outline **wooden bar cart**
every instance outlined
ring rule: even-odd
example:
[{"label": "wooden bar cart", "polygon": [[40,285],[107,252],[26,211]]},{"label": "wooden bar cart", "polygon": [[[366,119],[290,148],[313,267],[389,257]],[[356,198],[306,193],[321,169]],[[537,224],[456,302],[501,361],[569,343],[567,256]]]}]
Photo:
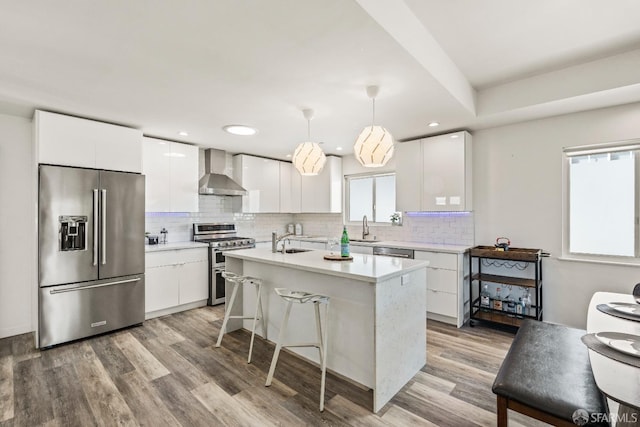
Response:
[{"label": "wooden bar cart", "polygon": [[[493,246],[477,246],[470,250],[469,265],[470,326],[474,326],[477,321],[517,328],[521,325],[523,319],[528,318],[536,320],[543,320],[542,273],[542,257],[545,255],[541,249],[513,248],[502,250]],[[491,297],[482,298],[483,288],[486,284],[488,292],[493,291]],[[503,289],[509,298],[496,298],[496,293]],[[529,296],[530,304],[526,305],[521,302],[525,295]]]}]

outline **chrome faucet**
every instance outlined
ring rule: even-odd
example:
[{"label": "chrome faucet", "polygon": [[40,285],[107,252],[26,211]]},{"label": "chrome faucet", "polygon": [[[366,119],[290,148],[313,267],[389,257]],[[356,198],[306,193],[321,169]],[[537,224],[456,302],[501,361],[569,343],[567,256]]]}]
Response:
[{"label": "chrome faucet", "polygon": [[[276,231],[272,231],[272,253],[274,253],[278,252],[278,243],[287,237],[292,235],[295,233],[287,233],[281,236],[278,236]],[[283,245],[283,254],[285,249],[284,246],[284,242]]]},{"label": "chrome faucet", "polygon": [[367,217],[365,214],[363,217],[362,223],[363,227],[362,232],[362,239],[365,240],[366,236],[367,236],[371,233],[369,233],[369,229]]}]

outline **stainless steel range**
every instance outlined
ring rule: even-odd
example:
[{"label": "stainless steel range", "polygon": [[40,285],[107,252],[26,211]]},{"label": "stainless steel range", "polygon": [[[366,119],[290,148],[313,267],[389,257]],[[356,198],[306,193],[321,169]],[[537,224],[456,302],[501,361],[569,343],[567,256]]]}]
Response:
[{"label": "stainless steel range", "polygon": [[204,242],[209,244],[209,290],[208,305],[215,305],[225,303],[225,281],[222,275],[225,265],[225,258],[222,252],[225,251],[252,248],[256,247],[254,238],[237,237],[235,224],[231,223],[193,223],[193,241]]}]

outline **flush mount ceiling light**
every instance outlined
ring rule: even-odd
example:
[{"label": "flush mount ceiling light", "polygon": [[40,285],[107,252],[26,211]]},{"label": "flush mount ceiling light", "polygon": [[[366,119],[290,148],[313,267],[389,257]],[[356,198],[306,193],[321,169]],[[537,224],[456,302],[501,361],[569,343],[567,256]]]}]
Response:
[{"label": "flush mount ceiling light", "polygon": [[256,129],[249,126],[243,125],[225,125],[222,129],[228,133],[235,135],[246,136],[256,135],[257,131]]},{"label": "flush mount ceiling light", "polygon": [[356,140],[354,147],[354,153],[356,158],[363,167],[383,167],[393,155],[394,151],[394,144],[392,135],[383,127],[374,125],[375,119],[375,98],[378,93],[378,86],[368,86],[366,89],[368,97],[372,99],[373,109],[372,125],[364,128]]},{"label": "flush mount ceiling light", "polygon": [[313,110],[309,109],[303,109],[303,116],[307,119],[308,129],[308,138],[309,142],[303,142],[296,147],[292,160],[293,164],[300,174],[304,176],[309,176],[318,175],[323,168],[326,161],[326,156],[318,143],[311,142],[310,133],[310,121],[313,117]]}]

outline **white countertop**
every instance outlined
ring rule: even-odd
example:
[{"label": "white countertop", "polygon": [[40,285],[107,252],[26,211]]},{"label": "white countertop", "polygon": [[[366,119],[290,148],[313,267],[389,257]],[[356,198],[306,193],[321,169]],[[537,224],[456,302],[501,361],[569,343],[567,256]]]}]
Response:
[{"label": "white countertop", "polygon": [[226,257],[258,262],[284,267],[318,273],[375,283],[408,273],[428,266],[428,261],[403,259],[403,258],[382,257],[365,254],[352,253],[353,261],[332,261],[324,260],[323,255],[331,253],[327,251],[312,250],[305,252],[289,254],[272,253],[270,249],[261,249],[255,248],[229,251],[223,253]]},{"label": "white countertop", "polygon": [[451,245],[430,243],[399,241],[374,241],[370,242],[353,242],[350,244],[355,245],[380,246],[387,247],[411,249],[421,251],[443,252],[461,254],[468,250],[473,246],[459,245]]},{"label": "white countertop", "polygon": [[153,252],[162,251],[184,249],[205,248],[209,247],[207,243],[190,241],[186,241],[182,242],[172,242],[164,244],[151,245],[145,244],[145,252]]},{"label": "white countertop", "polygon": [[[356,246],[372,246],[399,248],[428,251],[443,252],[460,254],[465,252],[473,246],[461,245],[454,245],[405,241],[377,240],[360,241],[351,239],[350,244]],[[327,237],[317,236],[291,236],[290,239],[295,240],[315,242],[322,242],[327,243],[328,239]]]}]

